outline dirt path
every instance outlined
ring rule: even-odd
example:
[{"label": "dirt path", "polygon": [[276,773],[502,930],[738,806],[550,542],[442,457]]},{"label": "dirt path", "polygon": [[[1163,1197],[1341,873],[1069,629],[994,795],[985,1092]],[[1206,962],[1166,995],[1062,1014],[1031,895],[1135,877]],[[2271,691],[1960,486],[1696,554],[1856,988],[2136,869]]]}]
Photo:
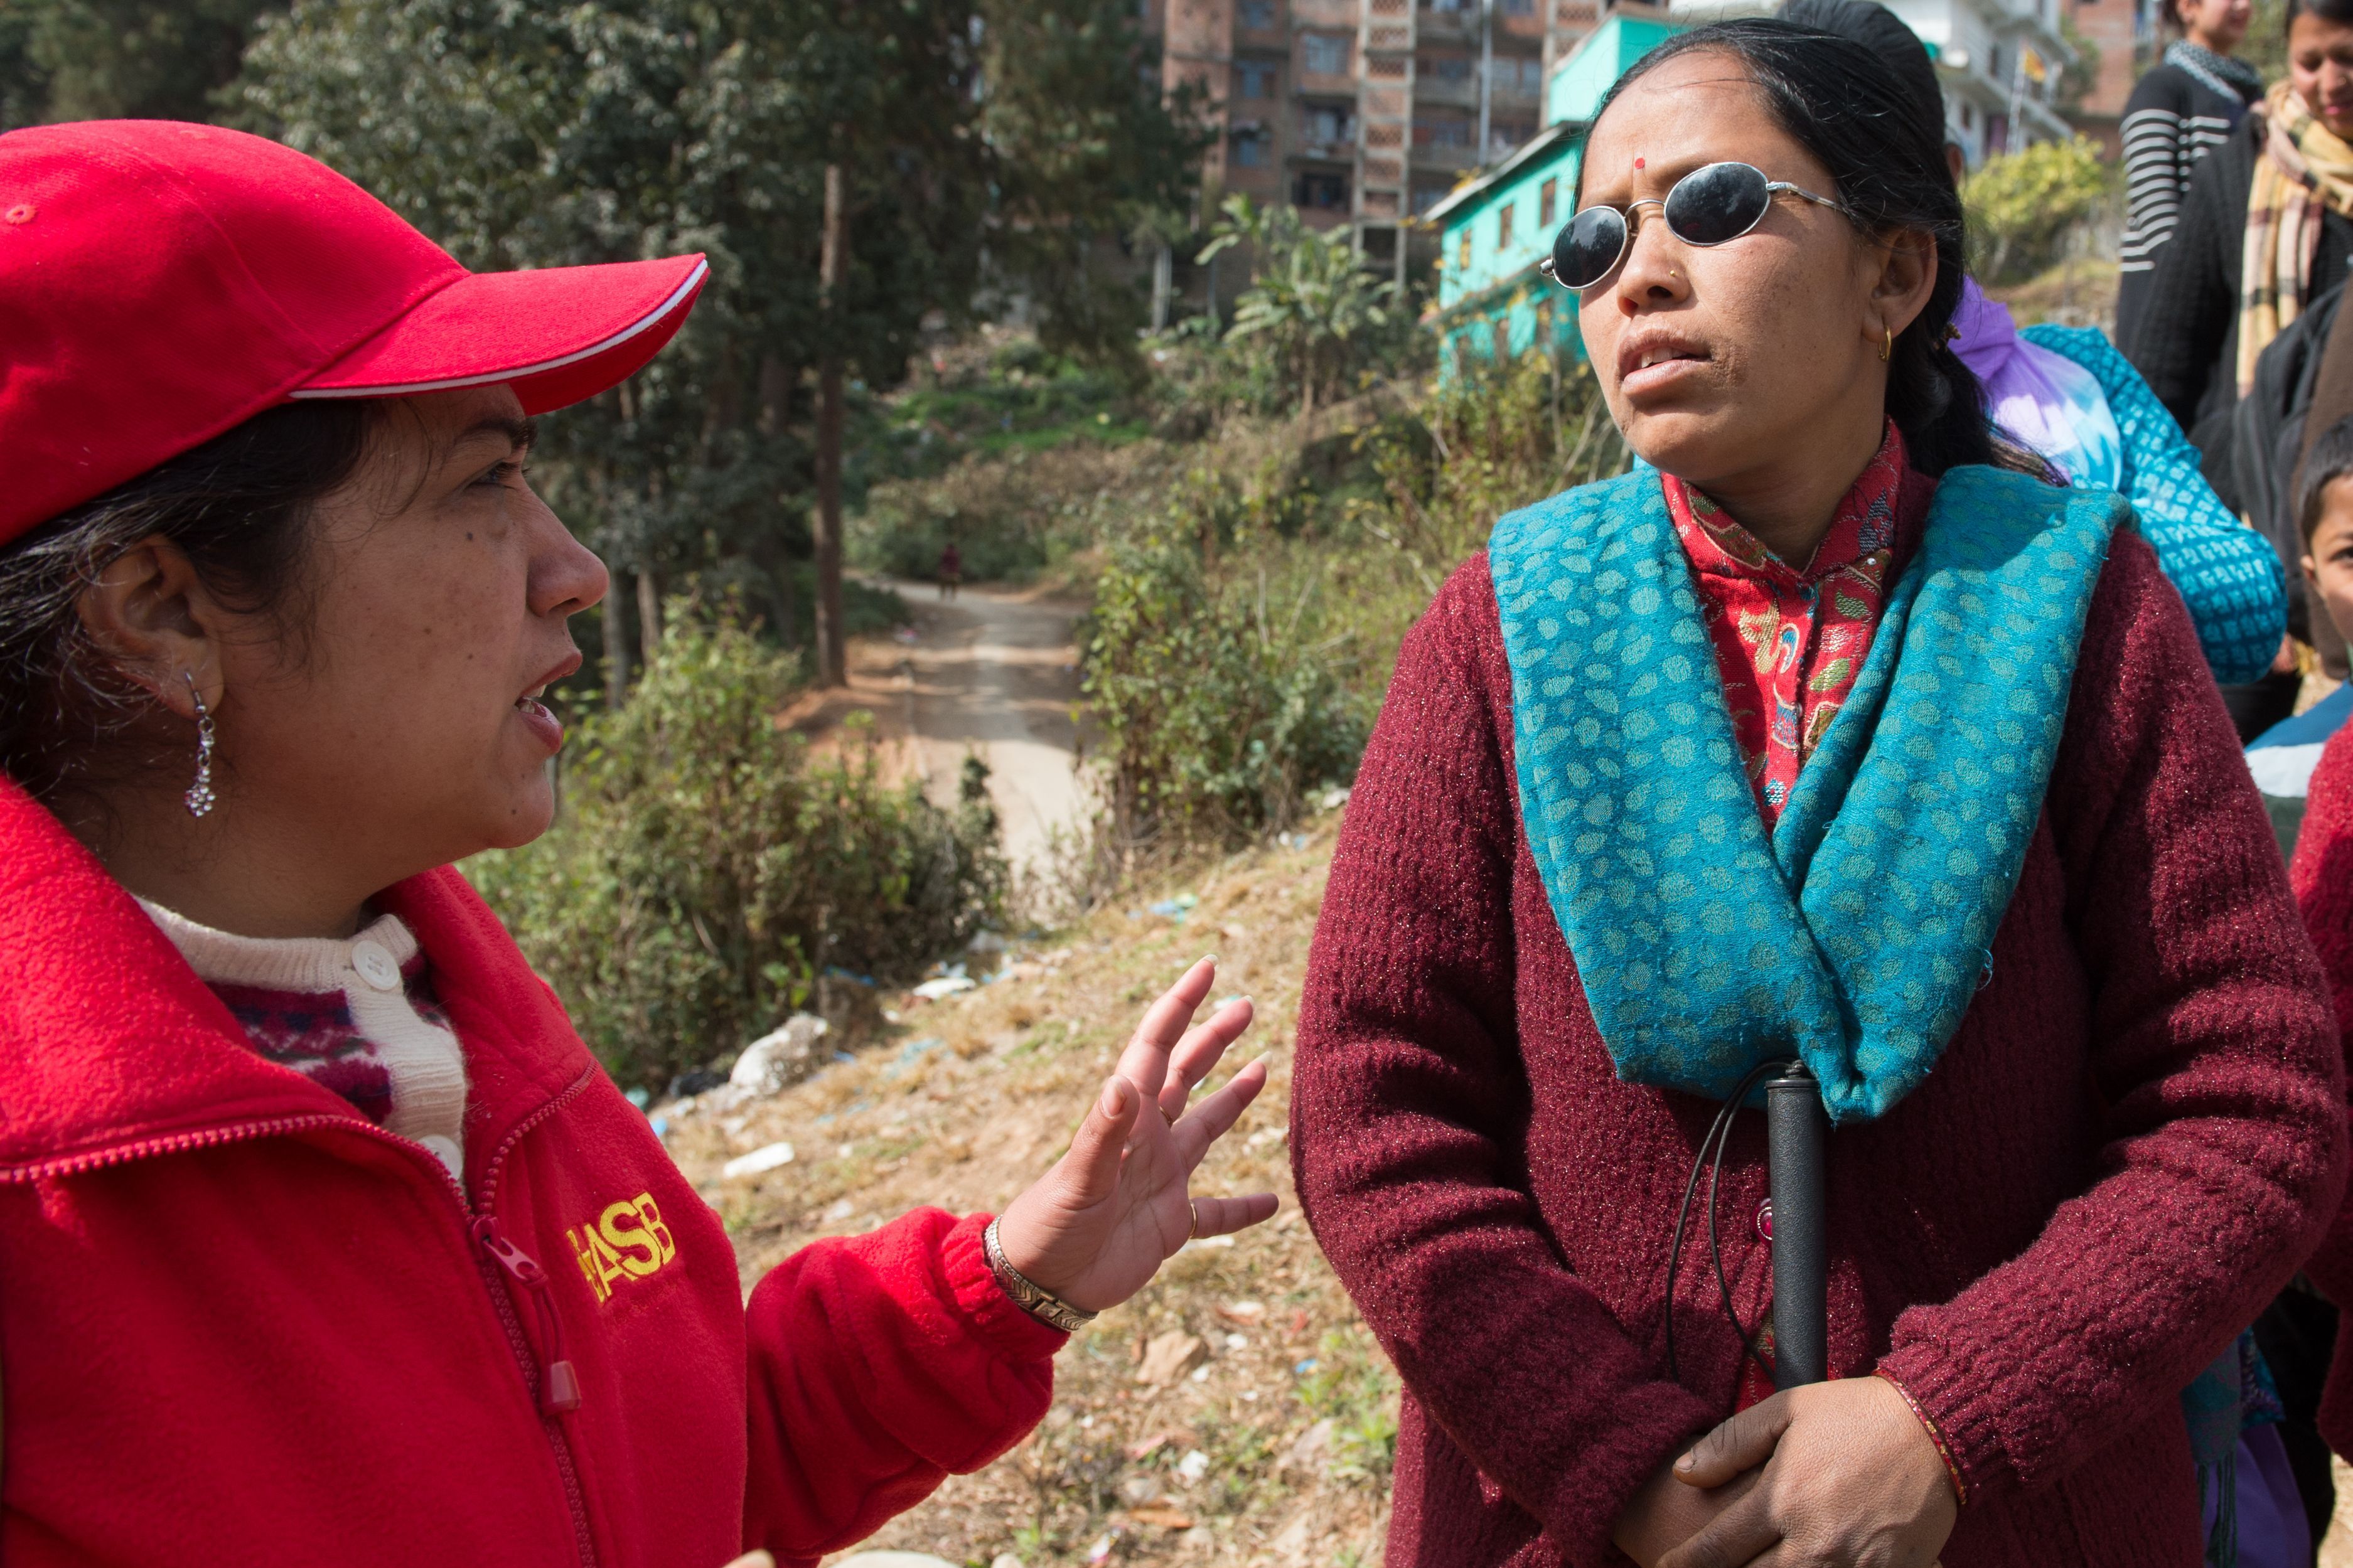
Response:
[{"label": "dirt path", "polygon": [[831,730],[851,710],[871,713],[878,738],[896,752],[901,765],[923,773],[934,800],[954,802],[965,754],[976,751],[991,769],[990,789],[1003,824],[1005,849],[1017,867],[1036,864],[1047,849],[1050,830],[1075,824],[1083,807],[1074,761],[1078,734],[1072,712],[1079,695],[1072,628],[1080,605],[1030,590],[967,587],[953,602],[942,602],[932,584],[871,578],[873,585],[899,591],[913,613],[913,637],[860,639],[850,650],[850,681],[847,689],[807,695],[784,716],[792,726],[812,733]]},{"label": "dirt path", "polygon": [[1007,854],[1019,867],[1045,851],[1050,830],[1073,825],[1082,805],[1074,763],[1077,737],[1073,710],[1079,695],[1072,630],[1078,606],[1018,590],[965,588],[947,603],[927,584],[892,584],[914,610],[918,641],[904,649],[912,678],[907,684],[909,722],[934,799],[953,800],[966,752],[977,751],[991,769],[990,788],[1003,823]]}]

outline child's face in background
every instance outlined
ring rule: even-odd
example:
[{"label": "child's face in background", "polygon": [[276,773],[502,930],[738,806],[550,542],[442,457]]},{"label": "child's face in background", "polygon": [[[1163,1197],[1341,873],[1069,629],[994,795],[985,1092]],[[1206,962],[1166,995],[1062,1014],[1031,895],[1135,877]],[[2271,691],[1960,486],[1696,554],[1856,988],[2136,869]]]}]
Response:
[{"label": "child's face in background", "polygon": [[2323,490],[2323,511],[2307,542],[2301,566],[2306,582],[2339,634],[2353,643],[2353,474],[2331,480]]}]

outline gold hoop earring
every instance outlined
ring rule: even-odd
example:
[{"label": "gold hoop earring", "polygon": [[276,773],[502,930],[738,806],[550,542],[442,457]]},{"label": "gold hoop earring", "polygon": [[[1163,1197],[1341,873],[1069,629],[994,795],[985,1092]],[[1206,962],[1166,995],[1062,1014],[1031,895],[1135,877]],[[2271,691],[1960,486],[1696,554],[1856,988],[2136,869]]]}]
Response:
[{"label": "gold hoop earring", "polygon": [[1892,330],[1883,328],[1883,345],[1879,359],[1881,363],[1887,363],[1892,355],[1892,345],[1893,338]]}]

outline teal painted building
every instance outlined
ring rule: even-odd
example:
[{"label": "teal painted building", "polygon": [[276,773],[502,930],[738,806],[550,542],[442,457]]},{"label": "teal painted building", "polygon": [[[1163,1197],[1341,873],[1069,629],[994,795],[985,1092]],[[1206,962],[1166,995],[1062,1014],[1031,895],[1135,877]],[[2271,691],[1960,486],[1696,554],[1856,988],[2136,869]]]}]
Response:
[{"label": "teal painted building", "polygon": [[1424,322],[1442,339],[1441,373],[1451,375],[1470,357],[1491,360],[1514,356],[1542,344],[1551,352],[1578,353],[1574,296],[1554,286],[1536,270],[1560,225],[1567,220],[1586,132],[1604,95],[1630,66],[1682,26],[1614,11],[1555,72],[1546,86],[1545,129],[1499,166],[1451,193],[1427,215],[1443,234],[1438,299]]}]

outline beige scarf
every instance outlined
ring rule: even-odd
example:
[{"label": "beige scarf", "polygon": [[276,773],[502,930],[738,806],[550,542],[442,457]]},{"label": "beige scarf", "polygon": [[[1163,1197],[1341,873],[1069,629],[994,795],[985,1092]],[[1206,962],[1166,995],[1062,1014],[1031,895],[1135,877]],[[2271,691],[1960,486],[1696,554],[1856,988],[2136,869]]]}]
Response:
[{"label": "beige scarf", "polygon": [[2285,81],[2271,89],[2262,110],[2267,121],[2265,153],[2256,163],[2249,201],[2242,252],[2242,278],[2236,366],[2238,394],[2244,397],[2252,389],[2258,355],[2300,313],[2308,295],[2311,266],[2326,210],[2353,217],[2353,148],[2321,123]]}]

